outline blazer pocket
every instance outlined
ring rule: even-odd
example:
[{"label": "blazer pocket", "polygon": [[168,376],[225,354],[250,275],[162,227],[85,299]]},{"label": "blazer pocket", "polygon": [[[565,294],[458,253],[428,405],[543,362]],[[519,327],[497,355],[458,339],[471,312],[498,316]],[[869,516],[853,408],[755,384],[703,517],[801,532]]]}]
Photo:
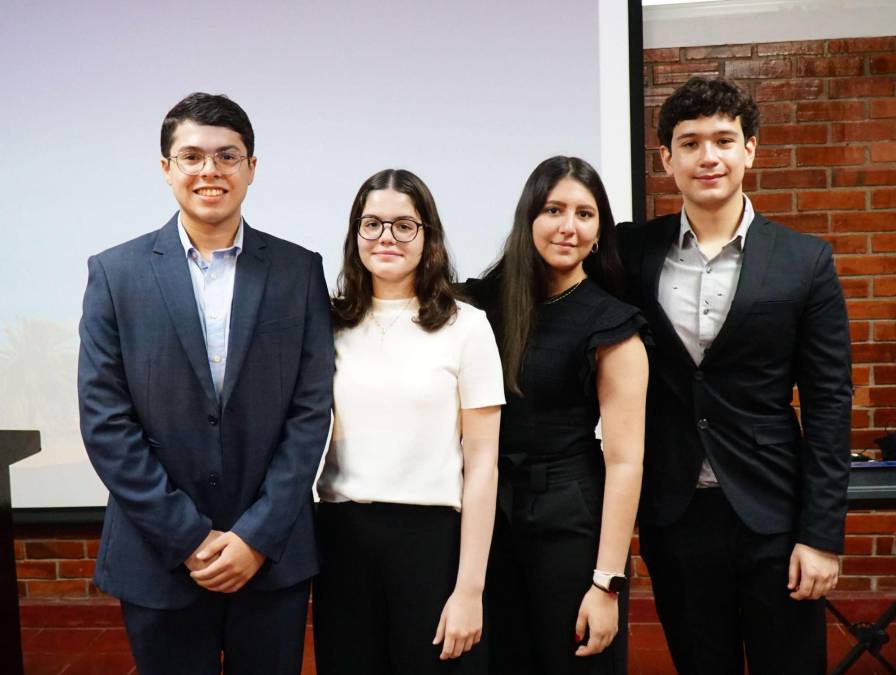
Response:
[{"label": "blazer pocket", "polygon": [[753,430],[756,443],[760,445],[767,445],[786,444],[793,443],[796,439],[797,435],[795,429],[791,425],[784,423],[766,423],[754,425]]},{"label": "blazer pocket", "polygon": [[256,330],[256,334],[269,333],[299,327],[303,324],[303,315],[295,315],[293,316],[269,320],[257,324]]}]

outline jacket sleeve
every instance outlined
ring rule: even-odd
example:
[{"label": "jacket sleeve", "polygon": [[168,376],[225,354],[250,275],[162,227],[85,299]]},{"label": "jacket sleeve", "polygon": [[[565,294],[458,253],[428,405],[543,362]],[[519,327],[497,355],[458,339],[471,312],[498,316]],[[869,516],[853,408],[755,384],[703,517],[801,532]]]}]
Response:
[{"label": "jacket sleeve", "polygon": [[200,513],[191,498],[173,484],[147,441],[132,400],[125,371],[116,312],[106,271],[100,259],[95,256],[88,260],[88,282],[83,301],[83,314],[79,325],[80,345],[78,368],[78,388],[81,433],[90,461],[117,504],[159,554],[168,569],[177,568],[193,553],[211,530],[211,520]]},{"label": "jacket sleeve", "polygon": [[334,368],[334,347],[328,295],[320,256],[315,254],[311,265],[307,289],[304,335],[299,371],[279,443],[269,464],[257,499],[240,517],[231,530],[253,548],[275,562],[279,560],[292,528],[302,509],[307,507],[311,490],[330,430]]},{"label": "jacket sleeve", "polygon": [[843,293],[835,269],[830,245],[825,242],[815,261],[810,289],[800,322],[796,364],[803,433],[802,458],[803,481],[802,506],[798,524],[797,541],[813,547],[840,553],[843,547],[849,469],[852,393],[849,324]]}]

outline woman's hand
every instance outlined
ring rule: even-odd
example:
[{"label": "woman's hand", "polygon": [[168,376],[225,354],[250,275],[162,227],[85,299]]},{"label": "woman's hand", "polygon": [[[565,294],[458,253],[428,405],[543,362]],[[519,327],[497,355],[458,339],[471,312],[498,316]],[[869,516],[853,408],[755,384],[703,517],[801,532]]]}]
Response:
[{"label": "woman's hand", "polygon": [[442,612],[433,644],[443,643],[443,648],[439,658],[443,660],[455,658],[468,651],[481,640],[483,621],[482,594],[474,592],[466,592],[456,589],[447,601]]},{"label": "woman's hand", "polygon": [[584,636],[586,627],[589,631],[589,639],[587,644],[578,646],[575,653],[576,656],[587,656],[599,653],[608,647],[618,632],[618,612],[617,595],[605,592],[593,586],[586,593],[580,605],[575,629],[577,638]]}]

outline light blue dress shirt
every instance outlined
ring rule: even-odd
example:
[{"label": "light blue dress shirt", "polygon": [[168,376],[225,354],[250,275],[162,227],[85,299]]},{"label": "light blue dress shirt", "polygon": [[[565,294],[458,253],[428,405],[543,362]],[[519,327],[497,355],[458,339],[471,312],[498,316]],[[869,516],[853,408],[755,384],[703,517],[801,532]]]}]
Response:
[{"label": "light blue dress shirt", "polygon": [[232,247],[213,251],[211,261],[206,260],[193,245],[179,217],[178,218],[178,233],[187,258],[198,311],[206,346],[212,379],[219,398],[222,392],[226,366],[230,326],[231,307],[233,297],[237,260],[243,245],[243,221],[241,220]]}]

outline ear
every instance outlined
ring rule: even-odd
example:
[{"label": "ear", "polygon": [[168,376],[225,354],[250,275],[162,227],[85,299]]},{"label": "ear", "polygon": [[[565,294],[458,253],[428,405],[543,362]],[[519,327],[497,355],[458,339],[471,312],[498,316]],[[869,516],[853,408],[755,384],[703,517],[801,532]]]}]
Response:
[{"label": "ear", "polygon": [[249,179],[248,184],[251,185],[254,180],[255,170],[257,163],[257,157],[253,156],[248,159],[247,161],[249,172]]},{"label": "ear", "polygon": [[755,154],[758,142],[756,136],[752,136],[745,141],[745,167],[748,169],[752,167],[755,158]]},{"label": "ear", "polygon": [[163,157],[160,160],[161,167],[163,174],[165,180],[168,185],[172,185],[171,168],[171,160]]},{"label": "ear", "polygon": [[671,151],[667,146],[661,145],[659,149],[661,160],[665,171],[668,176],[673,176],[673,170],[671,164]]}]

